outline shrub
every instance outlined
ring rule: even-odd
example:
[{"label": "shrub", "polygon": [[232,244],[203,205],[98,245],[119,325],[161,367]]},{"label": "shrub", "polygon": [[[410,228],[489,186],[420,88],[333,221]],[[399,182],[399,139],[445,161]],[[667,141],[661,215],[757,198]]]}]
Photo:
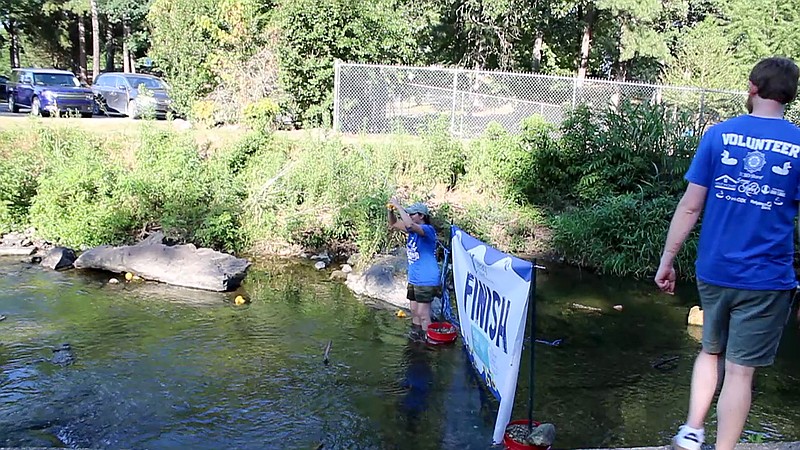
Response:
[{"label": "shrub", "polygon": [[637,192],[649,198],[665,195],[678,195],[684,188],[683,175],[688,168],[701,133],[689,114],[679,114],[674,117],[668,117],[666,109],[658,105],[641,104],[637,105],[625,102],[617,110],[609,109],[596,113],[583,106],[572,112],[561,126],[562,135],[556,146],[547,145],[535,150],[532,165],[534,183],[530,185],[529,196],[532,202],[560,209],[569,205],[588,206],[605,197]]},{"label": "shrub", "polygon": [[6,233],[13,230],[18,229],[29,223],[29,210],[38,186],[38,174],[37,159],[26,152],[17,150],[16,141],[21,140],[20,135],[10,136],[8,155],[0,151],[0,234]]},{"label": "shrub", "polygon": [[244,124],[254,131],[264,132],[274,128],[275,120],[280,111],[278,104],[270,98],[265,98],[249,104],[244,108],[243,115]]},{"label": "shrub", "polygon": [[119,165],[115,164],[113,156],[86,134],[67,130],[41,130],[45,135],[41,140],[48,162],[40,177],[37,190],[30,207],[30,222],[41,236],[55,242],[74,247],[99,245],[123,241],[134,225],[129,206],[121,202],[116,195],[123,172]]},{"label": "shrub", "polygon": [[[625,194],[603,198],[593,206],[577,209],[555,216],[552,222],[553,244],[568,261],[581,266],[596,268],[600,273],[641,276],[652,275],[657,268],[671,218],[678,201],[676,197],[666,196],[645,200],[641,195]],[[695,230],[686,242],[675,263],[676,269],[683,276],[694,273],[693,265],[696,255],[697,236]]]}]

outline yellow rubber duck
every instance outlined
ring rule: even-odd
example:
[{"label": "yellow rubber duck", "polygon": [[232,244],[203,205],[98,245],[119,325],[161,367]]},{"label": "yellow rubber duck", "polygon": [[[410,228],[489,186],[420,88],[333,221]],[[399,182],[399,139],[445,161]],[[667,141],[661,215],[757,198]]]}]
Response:
[{"label": "yellow rubber duck", "polygon": [[242,305],[246,303],[246,301],[244,297],[240,295],[234,299],[234,303],[237,305]]},{"label": "yellow rubber duck", "polygon": [[132,273],[128,272],[125,274],[125,278],[127,281],[131,281],[134,277],[134,275]]},{"label": "yellow rubber duck", "polygon": [[396,316],[399,318],[403,318],[407,317],[407,316],[406,312],[402,310],[398,310],[396,313]]}]

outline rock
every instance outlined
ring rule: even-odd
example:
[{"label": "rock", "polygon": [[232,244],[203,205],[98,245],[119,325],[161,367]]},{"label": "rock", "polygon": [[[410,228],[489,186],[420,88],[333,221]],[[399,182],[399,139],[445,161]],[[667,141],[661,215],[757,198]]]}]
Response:
[{"label": "rock", "polygon": [[12,232],[3,236],[0,242],[0,246],[5,247],[23,247],[23,242],[29,240],[27,235],[20,233]]},{"label": "rock", "polygon": [[346,274],[353,272],[353,270],[352,266],[348,264],[343,264],[340,270]]},{"label": "rock", "polygon": [[166,238],[162,232],[158,231],[149,234],[146,238],[141,241],[138,245],[144,245],[159,244],[172,245],[175,243],[170,239]]},{"label": "rock", "polygon": [[376,257],[370,266],[362,271],[348,274],[346,285],[356,294],[384,301],[400,308],[408,309],[410,305],[407,299],[407,262],[405,254],[401,252],[398,256],[386,255]]},{"label": "rock", "polygon": [[37,255],[33,255],[33,256],[28,257],[24,262],[31,264],[40,264],[42,260],[42,257]]},{"label": "rock", "polygon": [[317,261],[314,266],[317,270],[321,270],[326,268],[327,264],[323,261]]},{"label": "rock", "polygon": [[251,263],[245,259],[237,258],[231,255],[204,248],[199,249],[191,244],[170,246],[150,241],[131,246],[114,247],[102,246],[90,249],[80,255],[73,265],[79,269],[94,269],[120,273],[133,273],[142,278],[178,286],[222,292],[236,289],[244,278]]},{"label": "rock", "polygon": [[116,278],[112,278],[107,282],[110,284],[118,284],[121,282]]},{"label": "rock", "polygon": [[51,360],[52,363],[60,366],[65,367],[72,364],[75,360],[75,356],[71,349],[70,344],[64,343],[53,349],[53,356]]},{"label": "rock", "polygon": [[59,270],[72,268],[74,263],[77,258],[74,251],[71,249],[63,247],[53,247],[41,261],[41,265],[49,268],[53,270]]},{"label": "rock", "polygon": [[546,446],[551,446],[555,439],[556,433],[555,425],[548,423],[543,423],[532,429],[531,433],[528,437],[528,441],[531,445],[548,447]]},{"label": "rock", "polygon": [[689,310],[688,321],[687,319],[689,325],[698,326],[703,326],[703,312],[699,306],[694,306]]},{"label": "rock", "polygon": [[33,254],[37,249],[36,247],[30,246],[28,247],[0,247],[0,256],[29,256]]},{"label": "rock", "polygon": [[356,254],[352,254],[347,260],[346,263],[351,266],[353,266],[357,265],[361,256],[359,253],[354,253]]},{"label": "rock", "polygon": [[338,271],[333,271],[330,275],[329,280],[334,281],[346,281],[348,277],[348,274],[340,270],[336,270]]},{"label": "rock", "polygon": [[310,258],[311,260],[322,261],[330,262],[332,260],[331,259],[327,252],[322,252],[316,255],[315,255]]}]

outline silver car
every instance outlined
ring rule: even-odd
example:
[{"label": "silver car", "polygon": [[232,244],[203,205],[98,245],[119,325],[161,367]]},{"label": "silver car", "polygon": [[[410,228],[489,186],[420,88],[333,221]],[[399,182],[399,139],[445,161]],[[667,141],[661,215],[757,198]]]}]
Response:
[{"label": "silver car", "polygon": [[167,93],[167,86],[160,78],[145,74],[108,72],[99,75],[93,82],[92,89],[98,103],[99,108],[103,113],[120,114],[133,118],[139,118],[147,112],[152,111],[159,118],[165,118],[172,110],[171,106],[172,102]]}]

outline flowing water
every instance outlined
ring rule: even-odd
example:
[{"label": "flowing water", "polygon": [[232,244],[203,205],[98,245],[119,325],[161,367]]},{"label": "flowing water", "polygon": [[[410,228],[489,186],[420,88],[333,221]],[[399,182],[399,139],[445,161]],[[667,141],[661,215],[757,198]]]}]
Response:
[{"label": "flowing water", "polygon": [[[8,317],[0,323],[0,446],[24,446],[159,449],[329,449],[490,449],[497,402],[476,382],[459,342],[449,347],[429,348],[408,342],[409,319],[396,318],[393,309],[355,298],[343,284],[330,282],[303,262],[261,261],[254,266],[242,290],[253,302],[235,307],[232,295],[198,292],[149,283],[107,284],[109,275],[49,271],[8,258],[0,259],[0,314]],[[559,347],[535,344],[535,418],[557,425],[557,448],[664,444],[685,415],[692,359],[700,345],[685,322],[688,309],[697,300],[692,285],[685,285],[675,297],[659,294],[650,283],[599,277],[555,266],[538,276],[538,339],[563,341]],[[792,327],[786,331],[776,366],[758,373],[753,411],[747,425],[748,440],[800,440],[800,334]],[[529,358],[528,347],[523,354],[513,418],[524,418],[527,410]],[[64,368],[51,363],[52,347],[68,341],[76,355],[75,363]],[[330,364],[323,364],[322,351],[331,339]],[[659,370],[652,365],[659,360],[671,361]],[[600,313],[572,305],[600,308]]]}]

